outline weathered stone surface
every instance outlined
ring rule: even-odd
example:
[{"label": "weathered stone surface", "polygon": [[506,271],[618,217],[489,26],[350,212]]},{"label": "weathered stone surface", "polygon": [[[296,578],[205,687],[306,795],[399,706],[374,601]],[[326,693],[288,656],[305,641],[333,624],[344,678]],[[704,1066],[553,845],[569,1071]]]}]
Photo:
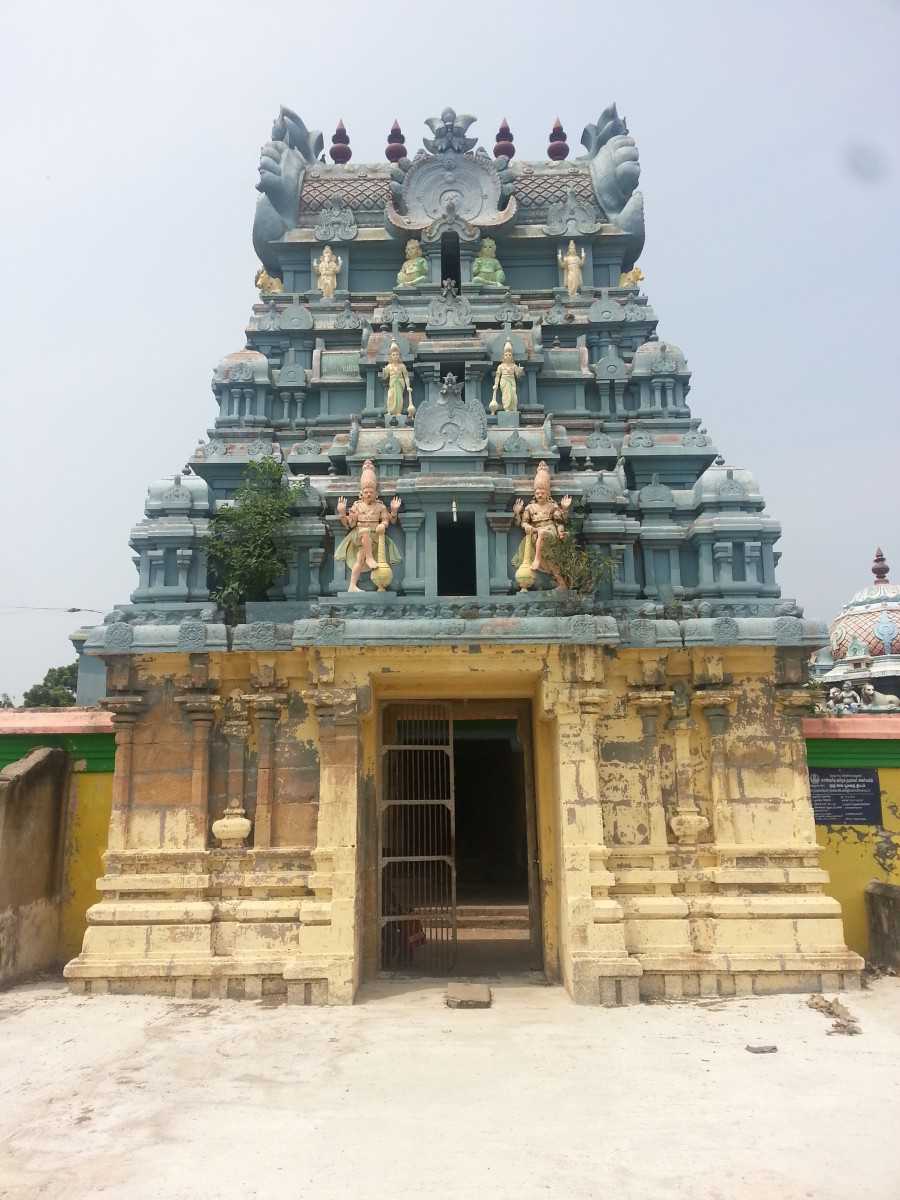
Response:
[{"label": "weathered stone surface", "polygon": [[483,984],[455,982],[448,985],[445,998],[446,1006],[450,1008],[469,1009],[481,1009],[490,1008],[492,1004],[492,992],[490,987]]}]

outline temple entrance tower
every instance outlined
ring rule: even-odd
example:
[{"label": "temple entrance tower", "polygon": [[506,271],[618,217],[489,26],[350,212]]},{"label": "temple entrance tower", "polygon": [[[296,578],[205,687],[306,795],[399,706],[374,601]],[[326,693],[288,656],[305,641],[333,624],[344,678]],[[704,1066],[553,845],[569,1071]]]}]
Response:
[{"label": "temple entrance tower", "polygon": [[[555,137],[548,161],[521,162],[511,141],[479,147],[474,118],[445,107],[415,148],[394,128],[382,162],[323,162],[323,137],[283,107],[261,156],[253,244],[261,263],[245,340],[213,370],[214,421],[184,467],[149,486],[144,516],[132,530],[136,591],[87,634],[83,651],[117,725],[116,777],[105,867],[80,954],[65,969],[76,990],[281,998],[293,1003],[351,1003],[361,983],[381,972],[538,970],[584,1004],[854,986],[862,962],[844,946],[839,906],[823,892],[799,719],[807,709],[806,660],[825,634],[777,585],[779,529],[750,470],[726,460],[697,414],[686,355],[659,327],[639,266],[645,226],[637,144],[614,104],[584,126],[579,160]],[[289,498],[283,576],[226,618],[209,554],[209,525],[256,462],[280,472]]]}]

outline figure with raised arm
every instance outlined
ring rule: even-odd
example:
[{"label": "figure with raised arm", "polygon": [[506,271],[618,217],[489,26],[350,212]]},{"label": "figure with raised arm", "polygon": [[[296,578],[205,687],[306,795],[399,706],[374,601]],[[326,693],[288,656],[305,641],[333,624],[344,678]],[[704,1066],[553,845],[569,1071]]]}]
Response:
[{"label": "figure with raised arm", "polygon": [[581,289],[583,284],[583,269],[586,259],[586,252],[583,247],[579,254],[574,240],[570,240],[565,255],[560,248],[557,253],[558,263],[563,272],[563,281],[570,297],[574,298]]},{"label": "figure with raised arm", "polygon": [[397,522],[401,501],[396,495],[387,507],[378,496],[378,480],[373,461],[366,459],[361,470],[359,497],[348,510],[346,498],[342,496],[338,499],[336,512],[342,526],[349,531],[335,549],[335,560],[344,560],[351,569],[348,592],[359,592],[358,580],[362,572],[372,572],[379,566],[378,557],[380,547],[385,561],[390,565],[401,561],[401,555],[394,542],[387,534],[388,527]]}]

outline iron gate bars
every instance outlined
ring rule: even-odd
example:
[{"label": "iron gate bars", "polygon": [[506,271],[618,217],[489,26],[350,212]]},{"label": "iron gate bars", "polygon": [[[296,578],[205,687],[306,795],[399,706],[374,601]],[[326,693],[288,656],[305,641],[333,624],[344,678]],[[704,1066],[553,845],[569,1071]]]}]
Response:
[{"label": "iron gate bars", "polygon": [[457,945],[453,739],[452,714],[450,704],[391,702],[383,707],[377,815],[379,847],[378,875],[380,959],[381,970],[446,975],[453,970]]}]

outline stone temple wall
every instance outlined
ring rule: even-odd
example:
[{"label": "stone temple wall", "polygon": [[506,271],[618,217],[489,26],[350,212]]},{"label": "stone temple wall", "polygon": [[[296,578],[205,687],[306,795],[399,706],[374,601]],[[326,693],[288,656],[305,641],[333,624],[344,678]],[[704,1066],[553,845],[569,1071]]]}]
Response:
[{"label": "stone temple wall", "polygon": [[618,1004],[649,998],[852,987],[863,962],[844,947],[839,904],[825,894],[809,799],[800,716],[806,705],[801,648],[745,647],[674,649],[510,644],[478,645],[331,648],[111,657],[109,706],[115,714],[118,747],[109,848],[82,951],[65,969],[74,989],[186,996],[280,997],[295,1003],[348,1003],[376,967],[373,868],[380,704],[389,699],[527,700],[531,708],[544,964],[548,978],[562,982],[578,1002]]}]

